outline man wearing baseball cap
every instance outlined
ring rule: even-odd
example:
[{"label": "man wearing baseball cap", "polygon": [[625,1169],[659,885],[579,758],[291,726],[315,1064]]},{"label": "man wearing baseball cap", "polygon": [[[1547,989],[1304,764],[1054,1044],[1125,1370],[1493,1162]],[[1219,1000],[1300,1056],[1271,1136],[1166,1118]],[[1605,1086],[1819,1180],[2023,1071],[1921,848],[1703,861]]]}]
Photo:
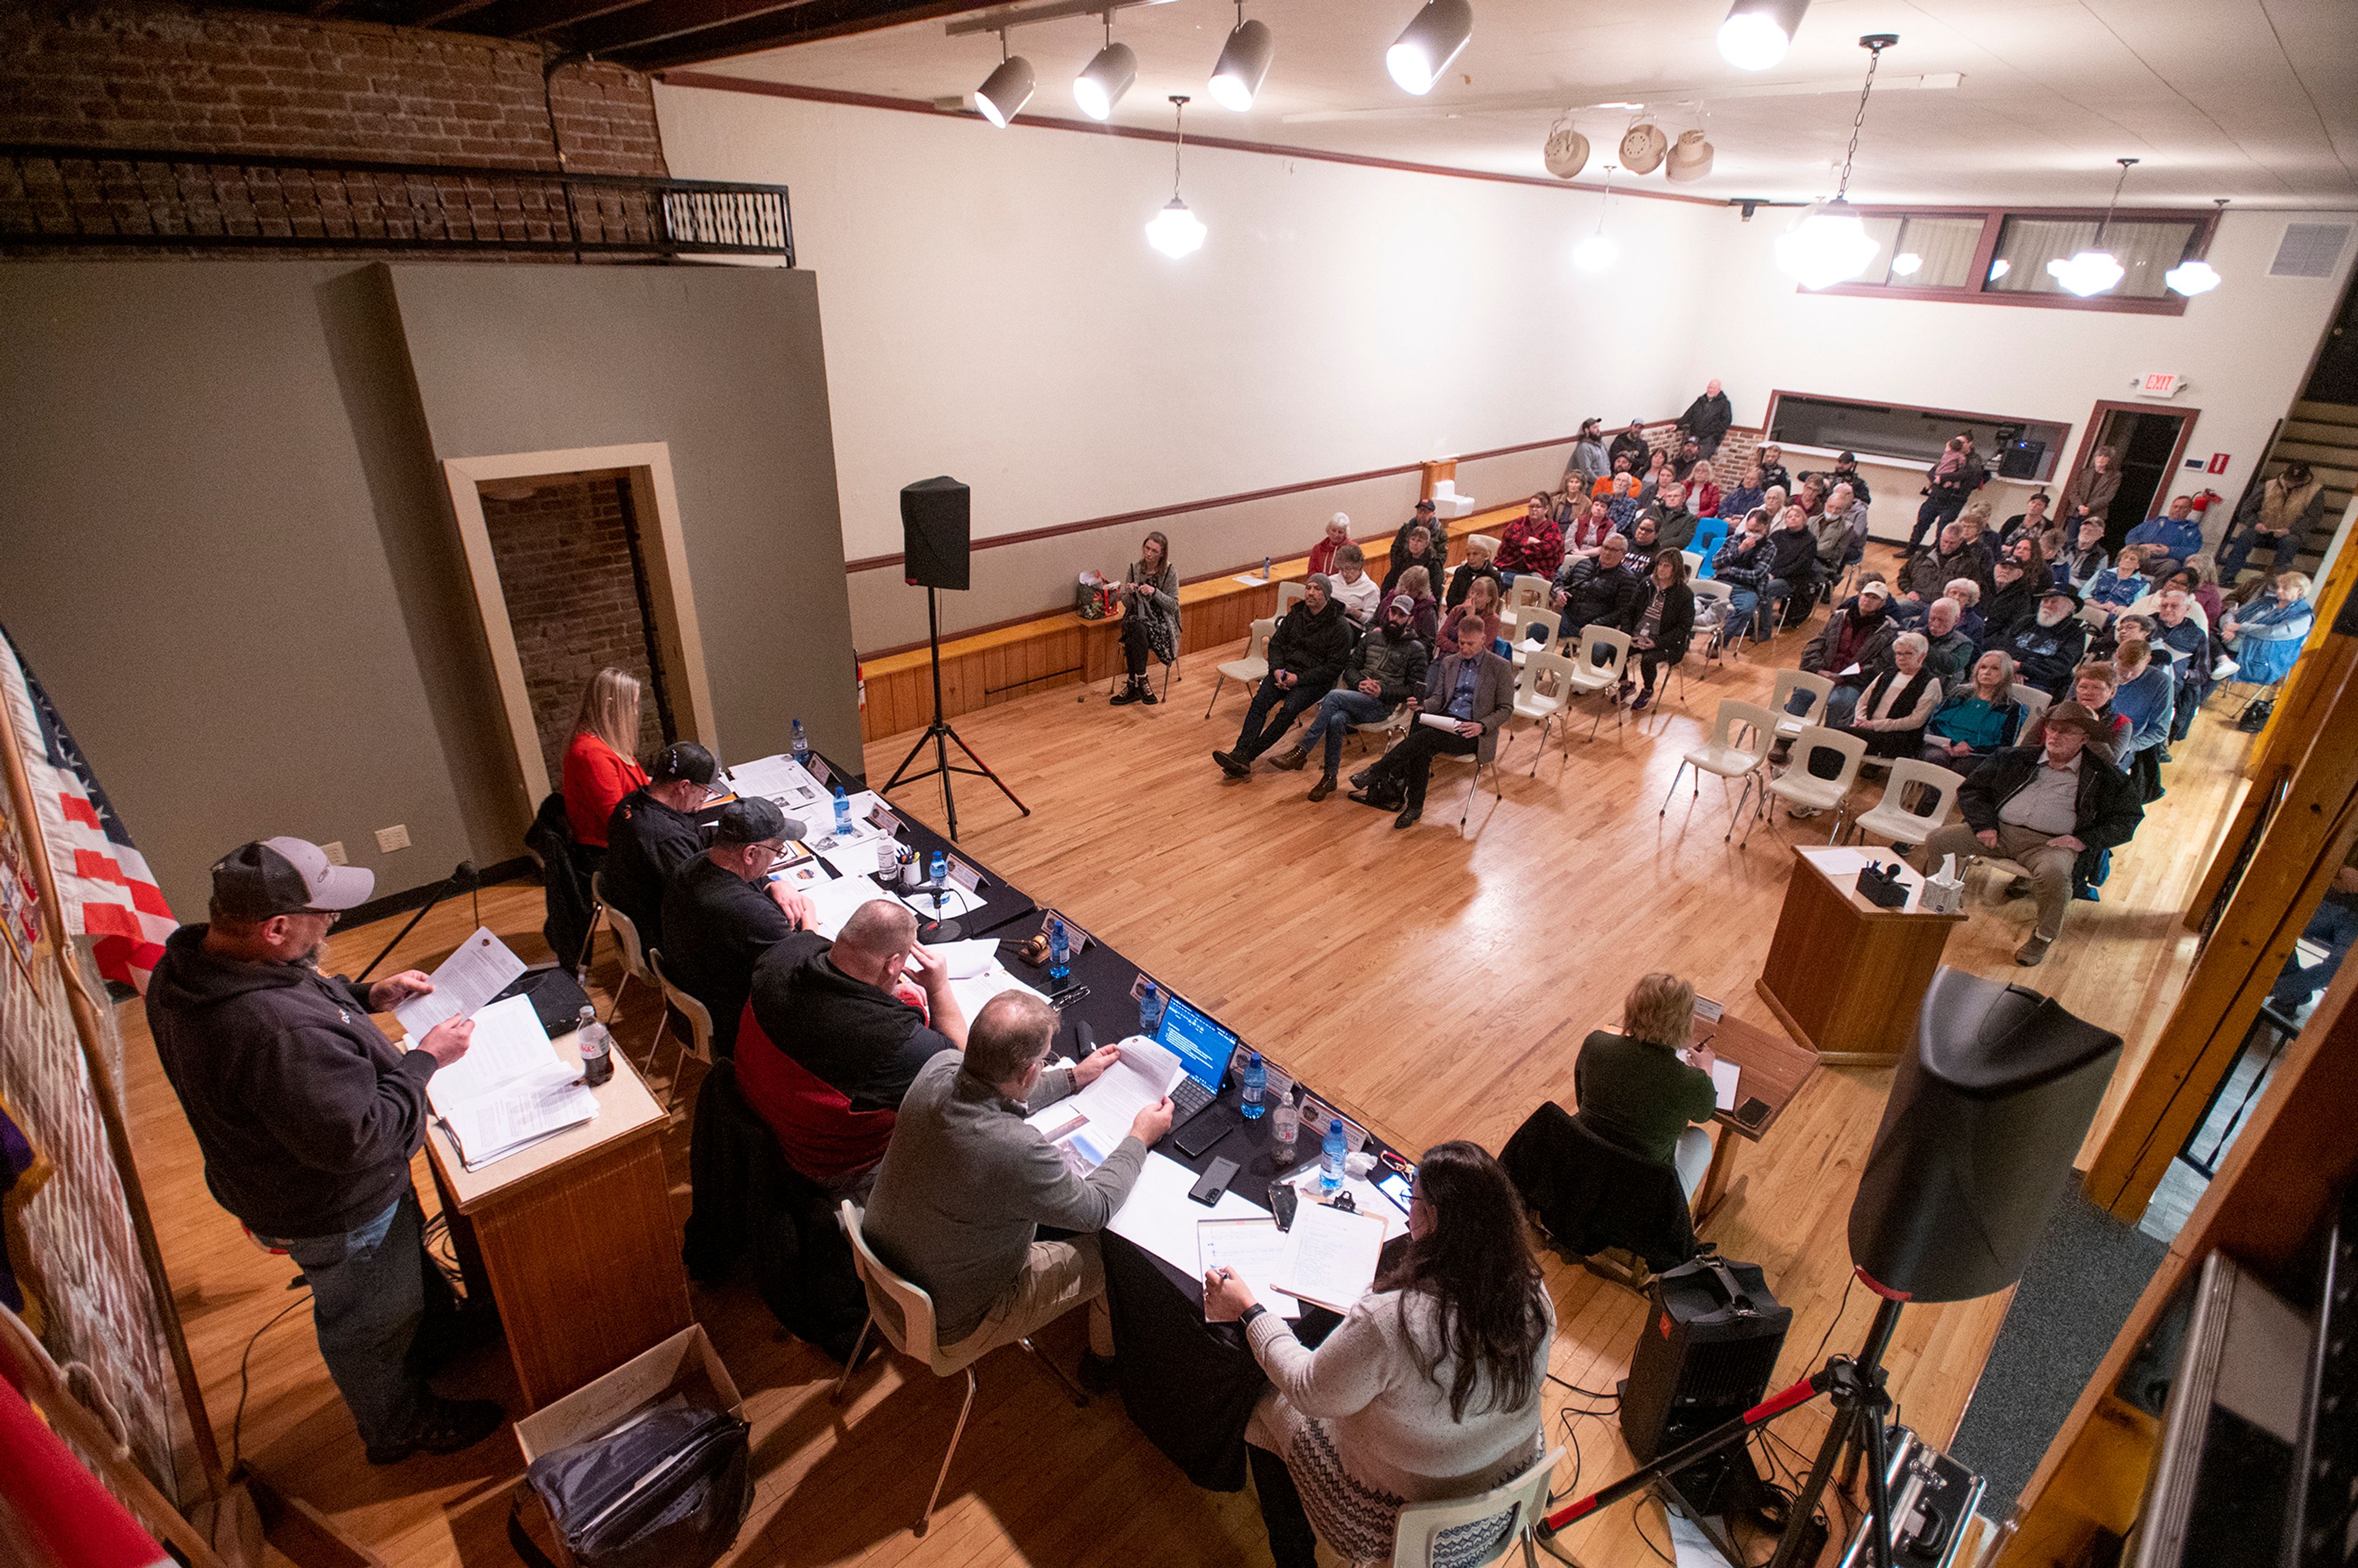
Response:
[{"label": "man wearing baseball cap", "polygon": [[747,1000],[754,965],[773,944],[810,924],[812,906],[807,899],[768,878],[786,840],[802,838],[805,828],[772,801],[759,796],[735,801],[721,813],[710,847],[670,878],[661,904],[662,959],[665,978],[704,1003],[711,1014],[713,1047],[717,1054],[732,1055],[739,1021]]},{"label": "man wearing baseball cap", "polygon": [[661,947],[660,918],[664,893],[671,877],[704,849],[704,838],[693,813],[705,803],[719,768],[708,750],[694,742],[676,742],[664,748],[653,761],[648,783],[626,795],[613,811],[608,825],[608,853],[597,875],[603,898],[634,924],[643,948]]},{"label": "man wearing baseball cap", "polygon": [[373,1465],[467,1448],[499,1429],[503,1414],[496,1402],[444,1400],[426,1386],[433,1359],[451,1346],[454,1308],[447,1285],[423,1248],[423,1216],[411,1182],[410,1161],[425,1138],[429,1076],[466,1054],[471,1021],[445,1020],[405,1054],[368,1017],[434,988],[425,973],[410,970],[368,985],[321,976],[317,966],[337,914],[365,903],[374,887],[372,871],[333,864],[317,845],[284,836],[241,846],[214,865],[209,924],[183,925],[168,938],[145,1000],[160,1061],[199,1141],[211,1194],[266,1247],[285,1250],[304,1271],[322,1358],[354,1419]]},{"label": "man wearing baseball cap", "polygon": [[1934,831],[1920,849],[1919,867],[1930,875],[1950,853],[1966,860],[1996,854],[2013,860],[2029,871],[2038,910],[2034,929],[2015,955],[2017,965],[2037,966],[2059,935],[2072,898],[2072,868],[2083,850],[2113,849],[2127,841],[2141,821],[2143,807],[2125,776],[2085,747],[2090,739],[2105,739],[2109,728],[2092,709],[2068,700],[2047,708],[2042,745],[2007,747],[1991,753],[1961,786],[1957,802],[1963,820]]}]

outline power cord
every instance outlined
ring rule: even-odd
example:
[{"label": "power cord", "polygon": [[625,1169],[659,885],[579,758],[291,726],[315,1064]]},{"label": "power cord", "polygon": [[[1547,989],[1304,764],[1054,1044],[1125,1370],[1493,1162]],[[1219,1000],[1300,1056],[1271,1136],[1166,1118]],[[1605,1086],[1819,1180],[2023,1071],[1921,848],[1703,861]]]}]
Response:
[{"label": "power cord", "polygon": [[1807,1371],[1812,1374],[1823,1364],[1823,1352],[1845,1313],[1852,1290],[1857,1281],[1855,1271],[1846,1282],[1834,1317],[1830,1323],[1807,1364]]},{"label": "power cord", "polygon": [[261,1336],[297,1308],[311,1299],[311,1291],[301,1287],[299,1278],[290,1283],[290,1289],[300,1289],[300,1292],[257,1329],[250,1337],[241,1357],[239,1374],[239,1392],[233,1421],[232,1458],[228,1473],[233,1477],[242,1473],[242,1421],[249,1392],[250,1357]]}]

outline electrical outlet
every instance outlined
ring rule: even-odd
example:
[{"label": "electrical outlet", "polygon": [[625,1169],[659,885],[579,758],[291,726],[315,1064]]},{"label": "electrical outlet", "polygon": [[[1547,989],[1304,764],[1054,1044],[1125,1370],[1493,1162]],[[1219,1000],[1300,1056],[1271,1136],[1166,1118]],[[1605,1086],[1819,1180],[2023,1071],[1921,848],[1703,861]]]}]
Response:
[{"label": "electrical outlet", "polygon": [[349,865],[349,859],[343,843],[340,840],[327,842],[320,847],[331,864],[340,865]]},{"label": "electrical outlet", "polygon": [[388,853],[409,848],[411,842],[406,825],[397,824],[376,830],[375,837],[380,852]]}]

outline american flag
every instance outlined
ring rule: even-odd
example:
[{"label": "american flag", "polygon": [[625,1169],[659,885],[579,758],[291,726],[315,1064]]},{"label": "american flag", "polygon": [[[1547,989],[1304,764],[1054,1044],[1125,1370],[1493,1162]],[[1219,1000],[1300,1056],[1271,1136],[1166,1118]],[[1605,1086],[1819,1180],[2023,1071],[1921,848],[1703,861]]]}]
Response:
[{"label": "american flag", "polygon": [[0,700],[26,763],[41,835],[46,839],[66,929],[92,937],[95,960],[103,978],[144,990],[177,921],[147,867],[59,716],[4,629],[0,627]]}]

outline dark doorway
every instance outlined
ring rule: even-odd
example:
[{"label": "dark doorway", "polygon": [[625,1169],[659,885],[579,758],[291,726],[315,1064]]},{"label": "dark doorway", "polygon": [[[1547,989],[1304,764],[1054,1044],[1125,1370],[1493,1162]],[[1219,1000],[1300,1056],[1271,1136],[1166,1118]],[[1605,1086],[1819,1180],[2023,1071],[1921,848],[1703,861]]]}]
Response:
[{"label": "dark doorway", "polygon": [[2328,329],[2303,395],[2306,400],[2340,405],[2358,405],[2358,273],[2354,273],[2335,318]]},{"label": "dark doorway", "polygon": [[[2107,512],[2106,547],[2116,547],[2132,527],[2161,509],[2174,491],[2178,467],[2199,409],[2159,410],[2144,405],[2103,402],[2096,405],[2074,460],[2073,475],[2085,469],[2096,449],[2111,450],[2121,476],[2121,488]],[[2199,490],[2200,485],[2180,485],[2180,489]]]}]

